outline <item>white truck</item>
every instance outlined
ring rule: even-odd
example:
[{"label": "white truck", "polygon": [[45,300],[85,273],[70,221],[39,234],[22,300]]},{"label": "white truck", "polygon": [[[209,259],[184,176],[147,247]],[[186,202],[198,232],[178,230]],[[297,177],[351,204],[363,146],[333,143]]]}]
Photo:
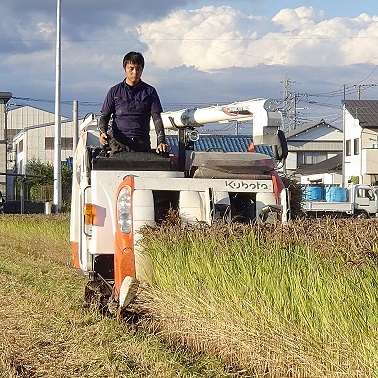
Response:
[{"label": "white truck", "polygon": [[[323,195],[323,200],[310,200],[304,196],[305,198],[302,202],[302,209],[306,216],[311,217],[329,216],[338,217],[352,217],[352,216],[365,219],[377,216],[378,202],[377,194],[373,187],[367,185],[351,184],[346,188],[334,186],[325,187],[321,188]],[[327,191],[332,194],[332,190],[337,190],[345,193],[341,201],[336,197],[332,200],[327,200]]]},{"label": "white truck", "polygon": [[[163,157],[155,153],[123,153],[108,157],[98,143],[97,118],[93,115],[87,118],[80,127],[80,135],[73,161],[73,178],[70,229],[70,239],[75,268],[88,279],[85,295],[88,302],[95,300],[112,312],[125,308],[133,301],[140,281],[152,281],[153,274],[149,257],[140,245],[140,228],[146,225],[155,225],[162,221],[171,209],[176,209],[182,221],[191,223],[202,222],[209,224],[217,220],[252,222],[287,222],[290,216],[289,195],[276,170],[277,165],[283,162],[287,155],[286,140],[281,129],[281,115],[275,101],[267,99],[257,99],[220,106],[163,113],[164,126],[177,131],[179,142],[178,156]],[[253,142],[271,147],[272,156],[255,152],[232,153],[228,152],[194,152],[195,130],[206,122],[253,119]]]}]

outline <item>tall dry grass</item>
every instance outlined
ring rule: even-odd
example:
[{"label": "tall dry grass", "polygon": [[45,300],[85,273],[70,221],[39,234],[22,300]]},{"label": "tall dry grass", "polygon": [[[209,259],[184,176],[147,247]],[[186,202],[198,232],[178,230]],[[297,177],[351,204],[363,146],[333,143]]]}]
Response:
[{"label": "tall dry grass", "polygon": [[182,343],[193,350],[221,357],[224,363],[257,377],[374,377],[378,375],[378,320],[376,316],[378,308],[377,282],[378,220],[315,219],[294,222],[287,225],[263,225],[257,226],[225,225],[196,227],[166,223],[163,227],[144,230],[144,242],[153,259],[157,285],[151,289],[147,305],[154,320],[153,324],[169,340]]}]

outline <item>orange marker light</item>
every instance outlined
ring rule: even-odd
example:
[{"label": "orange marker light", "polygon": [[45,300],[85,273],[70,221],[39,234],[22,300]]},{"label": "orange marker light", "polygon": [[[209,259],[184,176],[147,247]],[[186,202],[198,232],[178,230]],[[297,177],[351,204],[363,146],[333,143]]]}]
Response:
[{"label": "orange marker light", "polygon": [[86,203],[84,206],[84,211],[83,211],[85,219],[85,224],[88,225],[92,225],[94,220],[95,212],[95,206],[94,204]]}]

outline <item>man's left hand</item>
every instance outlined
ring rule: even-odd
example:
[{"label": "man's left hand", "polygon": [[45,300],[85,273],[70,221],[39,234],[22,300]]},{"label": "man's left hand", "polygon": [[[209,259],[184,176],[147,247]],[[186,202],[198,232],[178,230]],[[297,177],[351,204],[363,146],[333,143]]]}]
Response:
[{"label": "man's left hand", "polygon": [[171,149],[169,145],[165,143],[161,143],[157,146],[156,151],[158,153],[168,153]]}]

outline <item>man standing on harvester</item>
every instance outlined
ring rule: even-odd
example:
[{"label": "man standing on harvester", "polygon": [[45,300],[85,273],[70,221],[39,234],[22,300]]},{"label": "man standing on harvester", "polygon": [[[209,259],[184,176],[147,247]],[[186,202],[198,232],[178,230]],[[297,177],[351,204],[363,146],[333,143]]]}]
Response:
[{"label": "man standing on harvester", "polygon": [[[155,88],[141,80],[142,73],[144,68],[144,58],[140,52],[130,52],[123,58],[123,67],[126,77],[122,82],[110,88],[104,101],[101,111],[101,116],[99,121],[100,137],[100,142],[103,146],[108,144],[111,149],[110,156],[120,152],[151,152],[150,129],[150,120],[152,116],[157,136],[157,153],[167,153],[170,149],[165,140],[165,134],[163,122],[161,117],[162,107],[158,94]],[[111,131],[109,129],[109,122],[112,117]]]}]

